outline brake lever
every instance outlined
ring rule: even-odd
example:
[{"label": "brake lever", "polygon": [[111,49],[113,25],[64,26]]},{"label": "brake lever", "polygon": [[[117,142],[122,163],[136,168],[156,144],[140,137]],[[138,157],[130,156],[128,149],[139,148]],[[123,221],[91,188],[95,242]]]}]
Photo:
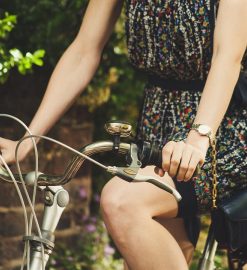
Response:
[{"label": "brake lever", "polygon": [[131,143],[130,146],[129,154],[127,157],[127,162],[128,166],[127,167],[123,167],[109,166],[107,170],[108,172],[112,173],[112,174],[120,177],[120,178],[129,182],[132,182],[137,174],[139,169],[141,168],[142,164],[139,159],[138,156],[138,148],[136,144],[135,143]]},{"label": "brake lever", "polygon": [[149,176],[143,175],[138,173],[133,180],[133,182],[147,182],[151,183],[160,188],[163,190],[164,190],[173,195],[178,202],[181,201],[182,198],[179,192],[174,188],[164,182],[162,182],[154,177],[155,176]]},{"label": "brake lever", "polygon": [[136,144],[132,143],[131,143],[129,155],[127,158],[127,161],[130,165],[127,167],[116,167],[116,166],[108,168],[108,171],[113,174],[120,177],[120,178],[129,182],[148,182],[168,192],[173,195],[178,202],[182,199],[182,198],[178,191],[172,187],[165,183],[160,181],[152,176],[146,176],[138,173],[138,170],[141,168],[142,164],[138,157],[138,148]]}]

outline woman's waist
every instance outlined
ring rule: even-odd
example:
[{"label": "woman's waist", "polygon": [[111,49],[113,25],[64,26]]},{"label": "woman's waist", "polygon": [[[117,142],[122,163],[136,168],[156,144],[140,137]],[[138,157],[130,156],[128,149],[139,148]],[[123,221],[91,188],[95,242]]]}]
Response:
[{"label": "woman's waist", "polygon": [[204,88],[206,81],[207,80],[197,79],[183,79],[177,78],[179,79],[173,78],[166,78],[159,76],[161,75],[153,74],[147,74],[147,77],[146,75],[148,85],[154,86],[169,90],[182,90],[180,91],[186,90],[193,91],[198,92],[196,91],[202,92]]}]

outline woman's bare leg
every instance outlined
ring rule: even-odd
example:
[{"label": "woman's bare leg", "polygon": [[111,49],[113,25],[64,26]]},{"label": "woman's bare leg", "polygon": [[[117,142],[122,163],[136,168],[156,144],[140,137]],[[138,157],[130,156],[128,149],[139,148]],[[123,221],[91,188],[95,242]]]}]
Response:
[{"label": "woman's bare leg", "polygon": [[[191,263],[193,256],[194,251],[194,247],[193,245],[188,238],[184,225],[184,222],[182,218],[167,219],[163,218],[156,218],[155,220],[157,221],[169,231],[175,239],[180,247],[182,251],[188,265]],[[124,270],[130,270],[130,269],[125,261],[124,264]]]},{"label": "woman's bare leg", "polygon": [[[181,270],[188,269],[186,261],[178,244],[172,235],[160,223],[153,219],[154,217],[173,218],[177,215],[178,206],[173,196],[148,183],[129,183],[115,177],[104,187],[101,198],[101,206],[104,220],[108,230],[130,268],[136,270],[164,270],[168,269],[177,270]],[[171,178],[165,177],[159,179],[165,181],[174,186]],[[144,170],[142,174],[151,174],[150,168]]]},{"label": "woman's bare leg", "polygon": [[193,256],[194,251],[194,247],[193,245],[188,238],[188,236],[186,232],[184,224],[184,220],[181,218],[170,219],[160,218],[155,219],[166,228],[172,235],[178,243],[181,249],[186,260],[188,265],[191,263]]}]

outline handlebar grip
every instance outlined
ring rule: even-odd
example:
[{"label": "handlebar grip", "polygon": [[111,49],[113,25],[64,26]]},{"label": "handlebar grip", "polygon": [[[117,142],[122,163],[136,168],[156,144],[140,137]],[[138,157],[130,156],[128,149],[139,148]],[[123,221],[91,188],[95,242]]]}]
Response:
[{"label": "handlebar grip", "polygon": [[[138,157],[139,159],[142,163],[142,168],[143,168],[149,165],[154,165],[158,167],[158,168],[162,168],[162,151],[157,144],[148,142],[147,141],[137,142],[138,148]],[[200,174],[201,172],[200,166],[198,164],[194,173],[193,172],[193,177]]]},{"label": "handlebar grip", "polygon": [[142,168],[147,166],[150,165],[154,165],[160,168],[162,167],[162,151],[157,144],[153,143],[152,145],[150,142],[144,141],[142,142],[140,142],[136,145],[138,145],[138,157],[139,159],[142,163]]}]

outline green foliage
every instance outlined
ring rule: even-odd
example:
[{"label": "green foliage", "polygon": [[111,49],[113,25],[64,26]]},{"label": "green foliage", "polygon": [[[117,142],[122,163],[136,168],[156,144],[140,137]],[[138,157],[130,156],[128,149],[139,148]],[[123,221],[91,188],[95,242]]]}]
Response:
[{"label": "green foliage", "polygon": [[4,18],[0,20],[0,38],[6,38],[7,34],[10,32],[11,32],[15,25],[17,20],[16,21],[16,16],[14,15],[10,15],[7,13],[5,13],[5,17]]},{"label": "green foliage", "polygon": [[[30,51],[34,48],[43,48],[46,52],[45,61],[46,65],[53,69],[59,58],[77,34],[79,28],[88,2],[88,0],[41,0],[37,1],[33,0],[2,0],[1,8],[14,14],[18,14],[18,24],[13,30],[13,34],[7,43],[9,47],[17,47],[22,50],[26,49]],[[142,94],[143,84],[140,76],[133,70],[128,62],[124,27],[124,15],[123,13],[116,26],[115,30],[103,53],[101,64],[96,75],[88,88],[77,101],[77,106],[87,106],[90,112],[96,112],[97,121],[104,121],[119,118],[135,122],[137,117],[140,98]]]},{"label": "green foliage", "polygon": [[[215,260],[214,258],[216,268],[214,269],[217,270],[226,270],[228,269],[227,265],[225,261],[226,260],[224,252],[218,251],[215,256]],[[202,255],[202,253],[199,249],[195,250],[193,258],[193,261],[190,267],[190,270],[197,270],[198,268],[198,264],[200,259]]]},{"label": "green foliage", "polygon": [[115,248],[111,246],[109,237],[106,231],[106,229],[103,223],[99,217],[92,217],[84,221],[84,230],[81,235],[78,239],[73,247],[67,247],[63,245],[58,246],[55,252],[52,256],[49,263],[48,268],[50,270],[93,270],[122,270],[123,263],[121,259],[115,258]]},{"label": "green foliage", "polygon": [[69,45],[77,33],[79,29],[84,12],[88,2],[87,0],[38,0],[40,1],[32,0],[1,0],[1,10],[7,10],[13,14],[18,14],[18,24],[13,31],[13,35],[9,41],[8,39],[8,45],[13,47],[17,45],[22,50],[26,49],[30,51],[34,48],[43,48],[46,52],[45,62],[53,68],[62,54]]},{"label": "green foliage", "polygon": [[14,28],[17,22],[16,15],[10,15],[6,12],[3,17],[0,21],[0,83],[4,83],[7,80],[10,70],[16,66],[19,72],[24,75],[31,70],[33,65],[42,66],[43,62],[42,58],[43,58],[45,53],[44,50],[38,50],[33,53],[28,52],[24,55],[20,50],[16,48],[8,49],[4,42],[9,38],[9,34]]}]

